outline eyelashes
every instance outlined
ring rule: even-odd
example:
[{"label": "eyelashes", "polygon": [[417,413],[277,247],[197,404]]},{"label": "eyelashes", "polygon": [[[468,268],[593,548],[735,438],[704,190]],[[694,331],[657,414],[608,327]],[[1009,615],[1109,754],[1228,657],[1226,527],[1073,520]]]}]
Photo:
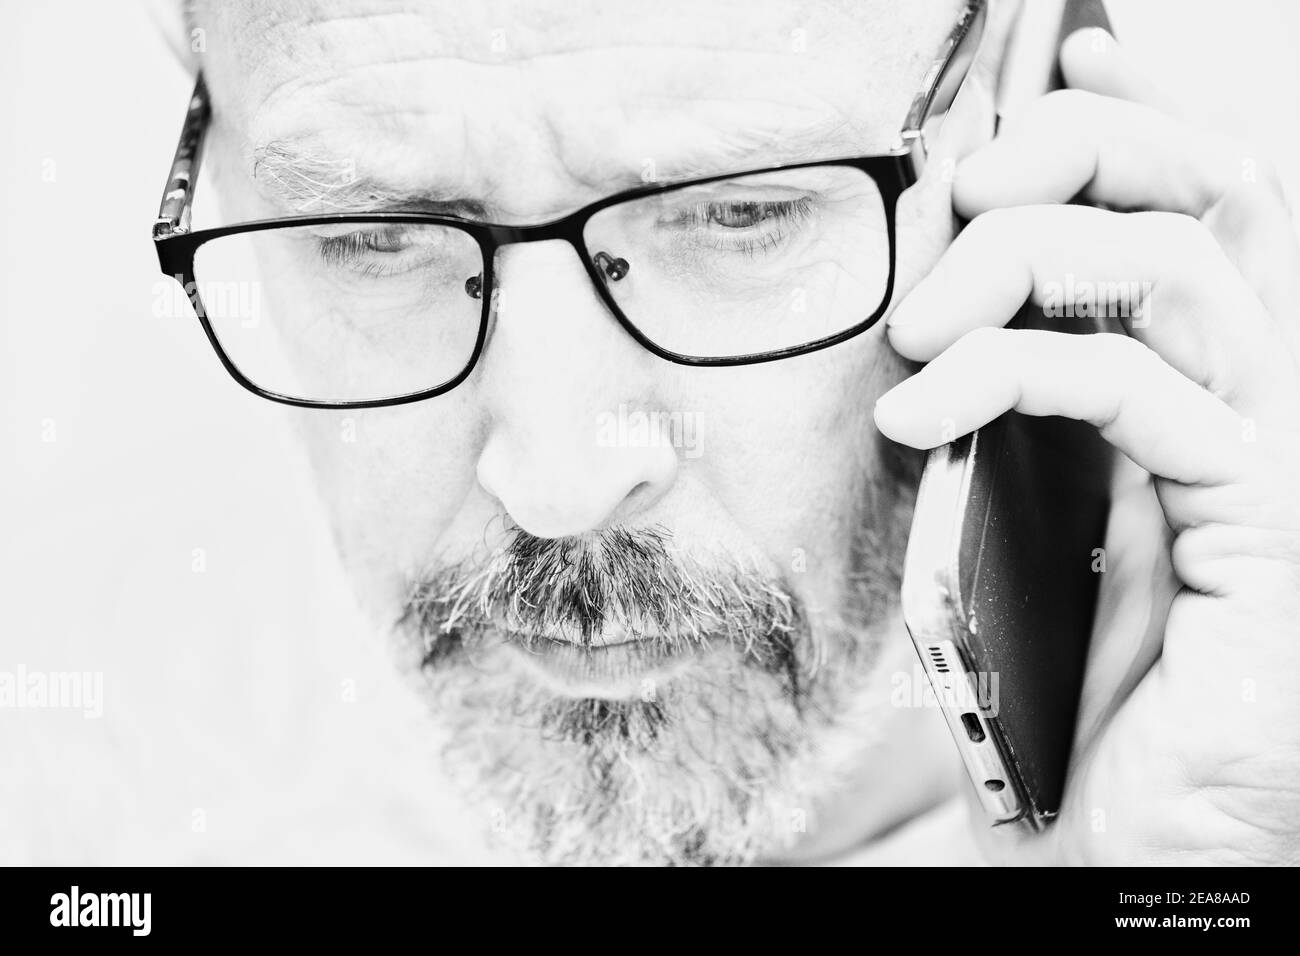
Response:
[{"label": "eyelashes", "polygon": [[813,200],[808,196],[795,199],[767,201],[750,200],[701,202],[679,211],[671,220],[674,226],[698,231],[713,248],[722,251],[736,251],[751,255],[774,250],[785,241],[790,231],[811,217],[814,210]]},{"label": "eyelashes", "polygon": [[364,230],[333,236],[322,236],[317,239],[318,255],[324,264],[355,269],[366,275],[388,274],[385,270],[391,268],[391,263],[385,264],[382,259],[397,257],[410,248],[412,244],[404,229],[398,227],[379,230]]},{"label": "eyelashes", "polygon": [[772,221],[783,223],[806,216],[811,208],[811,200],[806,197],[792,200],[768,201],[733,201],[700,203],[681,212],[679,222],[695,225],[716,225],[730,229],[752,228]]}]

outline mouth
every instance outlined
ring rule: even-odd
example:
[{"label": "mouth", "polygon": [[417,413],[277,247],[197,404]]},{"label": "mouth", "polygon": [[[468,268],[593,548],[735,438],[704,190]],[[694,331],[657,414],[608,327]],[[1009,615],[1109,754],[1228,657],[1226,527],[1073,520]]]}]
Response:
[{"label": "mouth", "polygon": [[656,683],[667,680],[712,650],[710,641],[702,636],[699,640],[667,639],[660,633],[633,632],[613,624],[586,638],[563,629],[543,632],[521,630],[504,627],[500,630],[505,642],[524,664],[561,692],[573,696],[615,698],[653,694]]}]

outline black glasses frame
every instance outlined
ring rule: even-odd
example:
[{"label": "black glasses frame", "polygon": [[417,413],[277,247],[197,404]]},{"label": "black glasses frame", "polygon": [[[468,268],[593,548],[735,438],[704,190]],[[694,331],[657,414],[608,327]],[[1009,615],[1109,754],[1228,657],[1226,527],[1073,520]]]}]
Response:
[{"label": "black glasses frame", "polygon": [[[895,215],[898,197],[919,179],[927,148],[921,131],[929,117],[947,112],[965,76],[981,31],[985,0],[969,0],[924,80],[922,92],[913,100],[896,146],[886,153],[761,167],[630,189],[592,203],[562,218],[535,225],[503,225],[444,215],[404,212],[312,215],[273,218],[196,231],[189,230],[192,199],[211,111],[203,76],[198,76],[153,233],[162,273],[177,279],[187,292],[206,335],[228,373],[246,389],[266,399],[294,406],[327,409],[366,408],[405,404],[445,394],[470,376],[485,348],[494,302],[493,274],[496,251],[505,245],[561,239],[569,244],[578,255],[600,297],[616,321],[644,348],[669,362],[691,366],[735,366],[769,362],[814,352],[843,342],[868,330],[883,316],[892,301],[896,259]],[[883,201],[888,229],[889,265],[887,284],[877,308],[859,323],[843,331],[799,345],[757,353],[717,357],[690,356],[665,349],[643,334],[619,307],[608,286],[607,268],[597,261],[599,253],[587,250],[583,231],[592,216],[614,205],[724,180],[776,171],[826,166],[854,168],[873,178]],[[203,243],[226,236],[299,226],[356,223],[425,224],[449,226],[470,235],[479,246],[483,267],[480,289],[482,307],[474,350],[460,373],[435,387],[381,399],[335,402],[296,398],[267,390],[248,379],[226,354],[204,310],[194,275],[194,256]]]}]

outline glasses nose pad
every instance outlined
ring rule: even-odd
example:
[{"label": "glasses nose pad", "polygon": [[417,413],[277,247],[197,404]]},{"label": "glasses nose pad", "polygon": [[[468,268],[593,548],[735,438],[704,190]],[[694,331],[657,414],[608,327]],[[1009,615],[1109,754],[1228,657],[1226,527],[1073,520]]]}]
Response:
[{"label": "glasses nose pad", "polygon": [[467,295],[475,299],[482,299],[482,274],[480,273],[467,279],[464,284],[464,289]]},{"label": "glasses nose pad", "polygon": [[593,260],[609,280],[618,281],[627,276],[630,270],[630,266],[626,259],[614,257],[604,251],[596,252]]}]

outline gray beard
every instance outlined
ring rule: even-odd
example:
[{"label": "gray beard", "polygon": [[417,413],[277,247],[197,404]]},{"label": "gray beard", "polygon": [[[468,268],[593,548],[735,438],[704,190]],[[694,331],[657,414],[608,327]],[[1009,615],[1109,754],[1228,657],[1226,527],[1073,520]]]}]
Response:
[{"label": "gray beard", "polygon": [[[911,502],[906,483],[891,482],[888,506],[867,508],[875,519],[858,537],[849,594],[834,617],[808,620],[787,583],[716,555],[708,561],[671,554],[664,531],[598,533],[581,542],[541,540],[518,531],[489,559],[424,574],[414,585],[399,629],[420,652],[424,690],[444,739],[441,768],[498,845],[517,857],[548,865],[742,865],[780,854],[814,824],[818,806],[835,791],[871,741],[877,711],[888,704],[865,693],[878,655],[882,620],[894,609]],[[713,649],[686,670],[639,696],[619,700],[558,695],[522,669],[500,634],[501,620],[537,628],[559,625],[586,639],[608,621],[634,627],[651,622],[665,644],[707,640]]]}]

